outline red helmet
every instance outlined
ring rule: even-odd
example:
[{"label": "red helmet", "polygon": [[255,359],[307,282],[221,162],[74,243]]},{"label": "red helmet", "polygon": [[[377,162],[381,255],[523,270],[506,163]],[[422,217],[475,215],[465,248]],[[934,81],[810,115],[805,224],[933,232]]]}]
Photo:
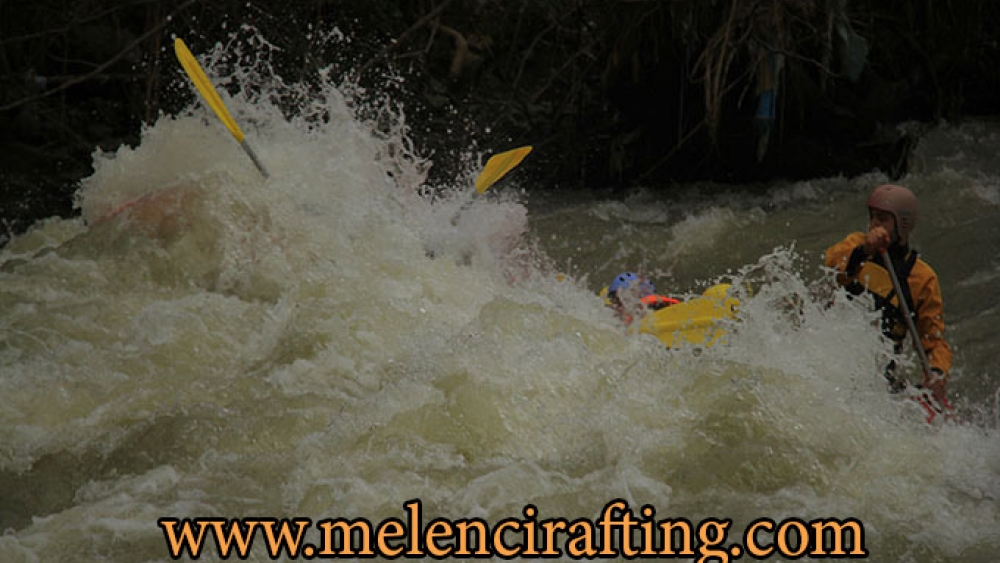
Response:
[{"label": "red helmet", "polygon": [[915,227],[917,218],[917,198],[908,188],[896,185],[887,184],[879,186],[873,190],[867,201],[867,206],[872,209],[876,209],[890,213],[894,216],[898,235],[902,238],[907,238]]}]

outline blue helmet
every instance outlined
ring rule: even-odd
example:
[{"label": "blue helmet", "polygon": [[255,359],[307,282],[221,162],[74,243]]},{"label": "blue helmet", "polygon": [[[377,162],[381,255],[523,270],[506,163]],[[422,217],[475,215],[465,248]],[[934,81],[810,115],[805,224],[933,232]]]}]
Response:
[{"label": "blue helmet", "polygon": [[640,283],[639,287],[644,295],[655,293],[655,288],[652,283],[647,280],[641,279],[635,273],[629,272],[624,272],[615,277],[608,289],[608,294],[613,294],[622,289],[628,289],[635,281]]}]

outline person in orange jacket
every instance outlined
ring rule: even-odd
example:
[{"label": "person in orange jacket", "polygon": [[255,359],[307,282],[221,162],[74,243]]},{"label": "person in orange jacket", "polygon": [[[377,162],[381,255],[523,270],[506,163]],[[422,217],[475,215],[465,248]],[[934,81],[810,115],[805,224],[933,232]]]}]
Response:
[{"label": "person in orange jacket", "polygon": [[[921,387],[930,390],[939,401],[944,400],[952,362],[952,351],[946,339],[940,286],[936,272],[909,247],[909,237],[915,227],[917,219],[917,199],[909,189],[896,185],[880,185],[872,191],[867,201],[869,213],[869,229],[867,233],[855,232],[826,250],[825,266],[838,270],[837,281],[852,294],[859,295],[866,292],[874,298],[875,305],[882,311],[882,332],[896,343],[896,352],[900,352],[908,330],[900,301],[882,258],[883,251],[887,251],[930,367],[930,372],[924,375]],[[893,361],[886,369],[886,375],[896,392],[906,385],[894,376],[895,365]]]},{"label": "person in orange jacket", "polygon": [[[638,276],[632,272],[623,272],[614,278],[608,287],[607,296],[611,307],[619,318],[628,326],[634,321],[634,312],[641,312],[646,309],[657,310],[679,302],[675,299],[656,294],[654,285],[646,278]],[[634,303],[638,299],[638,304]]]}]

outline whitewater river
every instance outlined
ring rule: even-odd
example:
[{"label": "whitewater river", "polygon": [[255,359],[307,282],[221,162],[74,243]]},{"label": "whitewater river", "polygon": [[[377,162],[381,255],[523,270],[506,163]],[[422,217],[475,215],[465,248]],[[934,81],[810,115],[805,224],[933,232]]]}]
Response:
[{"label": "whitewater river", "polygon": [[[433,199],[421,182],[427,162],[411,154],[400,120],[383,121],[379,132],[356,118],[338,90],[326,85],[290,121],[262,99],[226,98],[272,175],[264,181],[222,126],[201,105],[147,127],[138,146],[94,156],[95,173],[80,183],[81,218],[45,220],[0,250],[0,561],[171,561],[162,518],[406,519],[406,502],[420,499],[424,519],[524,519],[526,505],[537,507],[537,519],[598,519],[611,500],[655,507],[655,519],[733,519],[726,547],[740,542],[743,528],[758,518],[859,520],[870,560],[896,562],[993,561],[1000,550],[1000,432],[997,428],[1000,340],[1000,123],[943,124],[924,134],[905,180],[922,203],[914,244],[940,274],[955,365],[950,393],[966,423],[927,426],[916,403],[888,394],[880,374],[891,350],[878,339],[864,305],[838,297],[820,266],[824,248],[867,223],[863,200],[882,175],[755,186],[679,186],[670,192],[638,192],[613,200],[565,190],[554,195],[518,176],[480,197],[470,188],[482,155],[470,156],[469,172]],[[725,343],[703,350],[666,350],[652,336],[627,333],[595,294],[617,272],[631,269],[649,273],[663,294],[688,296],[719,280],[751,287]],[[256,540],[248,560],[269,561],[264,541]],[[213,543],[201,560],[220,560]]]}]

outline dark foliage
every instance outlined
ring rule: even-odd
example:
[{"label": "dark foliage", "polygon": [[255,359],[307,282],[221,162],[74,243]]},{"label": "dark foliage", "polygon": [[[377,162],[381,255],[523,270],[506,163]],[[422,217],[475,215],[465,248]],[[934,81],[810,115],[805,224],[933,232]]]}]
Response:
[{"label": "dark foliage", "polygon": [[[927,122],[1000,112],[1000,4],[993,0],[915,2],[908,0],[461,0],[147,0],[0,1],[0,139],[3,143],[0,192],[6,229],[17,233],[39,217],[70,214],[78,180],[90,173],[91,152],[136,142],[141,125],[180,107],[191,91],[176,87],[178,71],[169,45],[174,34],[207,46],[224,39],[238,26],[249,22],[281,50],[276,66],[288,82],[308,77],[318,68],[333,65],[339,75],[377,90],[386,89],[407,108],[418,146],[434,157],[438,179],[452,174],[447,163],[474,140],[482,151],[496,151],[531,142],[537,148],[526,168],[543,185],[584,185],[613,189],[638,183],[654,186],[699,179],[742,182],[859,173],[879,168],[896,177],[905,171],[906,156],[919,137],[899,132],[899,122]],[[308,31],[335,27],[351,38],[350,43],[324,44]],[[772,117],[760,100],[769,89],[777,96]],[[387,71],[406,78],[402,83],[386,83]]]}]

